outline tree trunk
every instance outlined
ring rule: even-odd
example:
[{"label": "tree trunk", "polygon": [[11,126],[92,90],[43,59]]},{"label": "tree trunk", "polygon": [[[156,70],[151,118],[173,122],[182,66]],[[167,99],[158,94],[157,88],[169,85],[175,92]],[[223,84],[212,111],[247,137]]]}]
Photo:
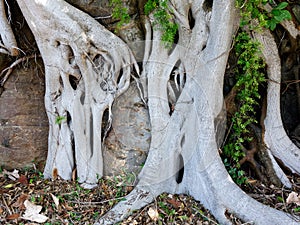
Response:
[{"label": "tree trunk", "polygon": [[[148,104],[151,127],[151,142],[147,160],[139,177],[139,182],[133,191],[102,218],[96,224],[113,224],[129,215],[132,210],[138,209],[149,203],[162,192],[190,194],[212,212],[221,224],[231,224],[225,214],[231,212],[246,222],[258,224],[296,224],[295,220],[287,214],[264,205],[251,198],[234,183],[226,171],[218,152],[219,133],[224,133],[223,100],[223,79],[232,40],[235,12],[233,0],[192,0],[186,1],[172,0],[169,5],[179,27],[177,44],[168,50],[161,42],[162,31],[155,28],[153,15],[149,15],[149,20],[145,19],[146,40],[142,75],[143,91]],[[77,169],[79,181],[89,187],[97,182],[97,174],[101,177],[103,168],[101,147],[102,135],[101,126],[105,109],[110,111],[113,100],[127,89],[133,67],[138,71],[133,55],[126,44],[86,14],[60,0],[45,1],[37,0],[17,0],[24,15],[34,34],[44,61],[46,76],[46,87],[45,102],[50,124],[48,157],[44,177],[51,177],[53,172],[57,172],[63,179],[70,179],[73,169]],[[269,129],[266,124],[266,138]]]},{"label": "tree trunk", "polygon": [[46,84],[45,102],[49,123],[49,143],[48,156],[44,174],[46,178],[52,177],[52,173],[56,173],[64,179],[71,179],[72,172],[76,167],[79,181],[88,187],[97,183],[97,176],[101,177],[103,173],[103,163],[101,147],[101,128],[103,113],[107,108],[111,113],[111,106],[114,99],[125,91],[129,85],[132,65],[136,65],[132,54],[127,46],[116,36],[111,33],[89,16],[61,0],[49,1],[34,1],[18,0],[19,5],[35,37],[45,64]]}]

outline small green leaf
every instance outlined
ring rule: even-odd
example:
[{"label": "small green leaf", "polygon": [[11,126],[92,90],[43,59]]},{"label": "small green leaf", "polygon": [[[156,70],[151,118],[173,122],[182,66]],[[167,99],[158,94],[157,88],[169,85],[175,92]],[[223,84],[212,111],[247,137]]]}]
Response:
[{"label": "small green leaf", "polygon": [[282,2],[278,4],[275,8],[276,9],[282,10],[283,9],[287,7],[288,5],[288,3],[286,2]]}]

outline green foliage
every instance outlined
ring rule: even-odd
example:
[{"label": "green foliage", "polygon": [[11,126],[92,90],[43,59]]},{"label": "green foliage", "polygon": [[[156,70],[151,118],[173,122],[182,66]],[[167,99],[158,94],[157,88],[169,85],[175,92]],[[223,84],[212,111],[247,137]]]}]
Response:
[{"label": "green foliage", "polygon": [[[273,0],[250,0],[246,1],[242,0],[236,0],[237,5],[240,9],[241,16],[240,27],[241,28],[238,34],[235,38],[235,52],[238,59],[237,63],[236,74],[237,84],[236,82],[237,94],[236,99],[239,103],[237,113],[236,111],[232,118],[232,128],[228,142],[224,147],[224,163],[229,173],[235,182],[240,185],[246,182],[247,179],[244,172],[240,167],[239,162],[245,155],[241,147],[252,140],[249,134],[249,125],[257,122],[255,118],[255,108],[258,104],[258,100],[260,96],[258,89],[260,84],[265,81],[264,74],[265,63],[263,61],[261,57],[260,46],[258,42],[253,41],[249,35],[249,31],[254,30],[259,31],[264,27],[273,31],[279,23],[286,19],[291,19],[291,16],[289,12],[286,8],[289,4],[286,2],[281,2],[277,6]],[[265,11],[264,6],[268,3],[273,6],[272,10],[269,13]],[[258,22],[258,24],[253,25],[252,22],[255,18]],[[246,32],[242,30],[247,30],[248,32]]]},{"label": "green foliage", "polygon": [[240,31],[235,39],[235,50],[238,61],[237,60],[236,76],[237,82],[235,88],[237,88],[237,93],[238,109],[232,117],[232,129],[228,144],[224,146],[224,153],[226,157],[224,163],[233,179],[234,179],[236,183],[241,184],[245,183],[246,179],[243,172],[240,168],[239,162],[245,155],[242,149],[242,145],[251,141],[251,137],[249,135],[249,125],[257,122],[255,118],[255,106],[258,105],[258,99],[260,98],[259,89],[260,84],[265,81],[264,74],[265,63],[263,61],[260,56],[259,43],[252,40],[247,32]]},{"label": "green foliage", "polygon": [[144,11],[146,15],[148,15],[153,12],[153,17],[154,15],[156,29],[158,29],[162,31],[162,36],[161,38],[163,42],[167,48],[170,48],[174,42],[174,40],[176,33],[178,29],[178,25],[173,21],[172,15],[168,6],[167,1],[168,0],[148,0],[144,7]]},{"label": "green foliage", "polygon": [[124,5],[123,1],[121,0],[110,0],[110,6],[113,7],[112,16],[113,19],[117,19],[120,21],[117,24],[117,29],[118,29],[123,25],[129,22],[130,18],[129,13],[128,15],[128,10]]},{"label": "green foliage", "polygon": [[55,124],[61,125],[59,124],[61,124],[68,119],[64,116],[57,116],[55,120]]},{"label": "green foliage", "polygon": [[259,23],[258,29],[262,27],[265,27],[273,31],[279,23],[286,19],[291,19],[291,15],[288,10],[284,9],[288,6],[288,2],[282,2],[277,5],[272,9],[270,13],[268,13],[264,10],[264,6],[268,3],[272,4],[270,5],[275,5],[274,1],[272,0],[251,0],[247,1],[241,0],[236,0],[237,4],[237,5],[241,10],[241,27],[246,26],[244,25],[249,25],[251,20],[253,19],[257,19]]},{"label": "green foliage", "polygon": [[288,3],[286,2],[281,2],[281,3],[276,6],[276,7],[272,9],[271,13],[270,18],[267,22],[267,27],[273,30],[275,29],[277,24],[278,24],[284,20],[288,19],[288,20],[292,18],[291,15],[288,10],[285,10],[285,9],[288,5]]}]

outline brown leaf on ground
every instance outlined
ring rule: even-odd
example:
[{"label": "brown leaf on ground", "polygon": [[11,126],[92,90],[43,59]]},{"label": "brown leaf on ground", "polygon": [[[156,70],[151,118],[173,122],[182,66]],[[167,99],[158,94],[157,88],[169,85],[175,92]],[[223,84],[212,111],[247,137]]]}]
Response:
[{"label": "brown leaf on ground", "polygon": [[180,208],[180,207],[182,203],[181,202],[176,200],[177,199],[172,198],[170,199],[165,200],[172,205],[172,206],[176,208]]},{"label": "brown leaf on ground", "polygon": [[12,206],[20,209],[21,210],[25,210],[24,201],[28,199],[28,195],[26,194],[21,194],[15,203],[12,204]]},{"label": "brown leaf on ground", "polygon": [[26,176],[25,175],[21,175],[18,180],[20,183],[26,186],[28,185],[28,180]]},{"label": "brown leaf on ground", "polygon": [[19,218],[20,216],[20,214],[16,213],[14,214],[12,214],[6,217],[7,220],[14,220]]}]

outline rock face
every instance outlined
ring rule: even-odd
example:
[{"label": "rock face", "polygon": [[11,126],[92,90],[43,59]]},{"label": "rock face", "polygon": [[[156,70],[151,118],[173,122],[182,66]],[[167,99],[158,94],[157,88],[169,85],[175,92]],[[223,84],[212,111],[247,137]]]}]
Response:
[{"label": "rock face", "polygon": [[31,162],[37,163],[45,160],[47,151],[48,122],[44,107],[44,76],[41,71],[37,71],[36,68],[25,68],[15,69],[7,81],[4,86],[4,90],[0,98],[0,165],[8,169],[17,168],[23,168],[33,163]]},{"label": "rock face", "polygon": [[150,125],[148,112],[139,96],[138,90],[134,82],[125,93],[116,100],[112,109],[114,117],[113,116],[112,128],[108,136],[105,141],[105,145],[103,149],[104,165],[104,175],[110,175],[119,174],[123,172],[133,172],[137,174],[140,171],[141,167],[145,160],[148,152],[151,137],[150,134]]}]

